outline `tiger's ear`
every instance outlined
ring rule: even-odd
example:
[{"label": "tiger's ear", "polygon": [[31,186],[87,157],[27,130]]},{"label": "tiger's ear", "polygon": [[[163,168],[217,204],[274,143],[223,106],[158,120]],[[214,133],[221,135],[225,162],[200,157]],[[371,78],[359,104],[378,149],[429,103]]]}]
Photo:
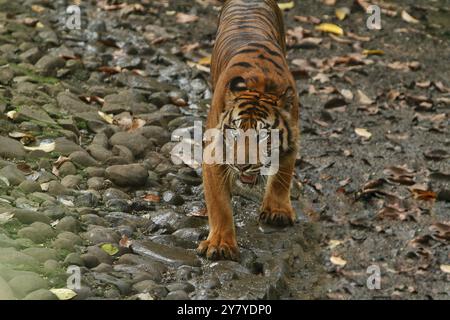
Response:
[{"label": "tiger's ear", "polygon": [[229,89],[235,94],[247,90],[247,86],[244,78],[243,78],[239,76],[234,78],[229,82]]},{"label": "tiger's ear", "polygon": [[283,108],[287,111],[290,112],[296,100],[296,94],[292,87],[288,87],[282,97]]}]

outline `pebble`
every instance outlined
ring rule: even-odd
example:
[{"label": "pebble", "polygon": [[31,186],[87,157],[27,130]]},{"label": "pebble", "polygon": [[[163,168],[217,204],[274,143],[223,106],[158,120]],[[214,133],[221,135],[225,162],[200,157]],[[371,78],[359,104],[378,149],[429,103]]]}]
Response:
[{"label": "pebble", "polygon": [[58,196],[71,195],[72,193],[73,192],[69,189],[63,186],[60,182],[56,181],[50,181],[48,185],[48,193],[54,196]]},{"label": "pebble", "polygon": [[69,155],[69,157],[73,163],[81,167],[90,167],[94,166],[94,167],[99,165],[100,164],[85,151],[75,151]]},{"label": "pebble", "polygon": [[117,132],[110,138],[110,142],[113,146],[117,145],[121,145],[127,147],[136,157],[142,154],[147,147],[150,142],[145,137],[138,133],[130,132]]},{"label": "pebble", "polygon": [[39,244],[44,242],[49,239],[54,237],[55,233],[51,227],[47,224],[40,222],[33,222],[29,227],[25,227],[19,230],[18,233],[19,236],[25,238],[29,239],[35,243]]},{"label": "pebble", "polygon": [[132,247],[133,252],[150,258],[172,266],[177,267],[184,265],[193,266],[199,266],[200,262],[196,255],[191,252],[180,248],[174,247],[170,247],[149,241],[134,241]]},{"label": "pebble", "polygon": [[[99,196],[93,192],[89,192],[89,189],[88,192],[86,192],[76,197],[74,204],[78,207],[96,207],[98,204],[99,200]],[[90,191],[94,191],[96,190],[92,190]]]},{"label": "pebble", "polygon": [[64,162],[58,169],[60,178],[61,177],[65,177],[69,175],[75,175],[77,172],[77,170],[75,166],[72,162],[68,161],[66,162]]},{"label": "pebble", "polygon": [[26,178],[24,174],[14,165],[8,165],[0,170],[0,176],[6,178],[10,185],[17,186],[19,185],[26,180]]},{"label": "pebble", "polygon": [[0,278],[0,300],[16,300],[16,298],[12,290],[7,282],[1,277]]},{"label": "pebble", "polygon": [[165,299],[166,300],[190,300],[190,299],[188,295],[185,291],[181,290],[176,290],[178,291],[173,291],[168,293]]},{"label": "pebble", "polygon": [[155,283],[154,281],[150,280],[144,280],[133,285],[133,290],[139,293],[149,293],[157,298],[163,298],[168,295],[168,290],[163,286]]},{"label": "pebble", "polygon": [[80,266],[84,266],[84,262],[79,253],[69,253],[64,260],[64,264],[68,266],[73,265]]},{"label": "pebble", "polygon": [[86,168],[85,169],[86,174],[87,172],[88,177],[104,177],[105,173],[105,169],[100,167],[88,167]]},{"label": "pebble", "polygon": [[61,181],[61,185],[69,189],[71,189],[78,188],[82,180],[82,177],[78,175],[66,175]]},{"label": "pebble", "polygon": [[31,275],[25,275],[17,276],[12,279],[8,282],[9,285],[13,291],[16,297],[20,298],[24,298],[28,294],[37,290],[42,289],[46,289],[48,285],[47,281],[35,273],[34,275],[30,274]]},{"label": "pebble", "polygon": [[99,247],[97,246],[89,246],[87,249],[87,253],[92,255],[96,257],[100,263],[105,263],[109,265],[111,265],[113,262],[113,258],[107,253]]},{"label": "pebble", "polygon": [[56,224],[55,229],[58,232],[69,231],[67,232],[77,233],[80,229],[80,225],[78,221],[74,217],[70,216],[67,216],[63,218]]},{"label": "pebble", "polygon": [[41,192],[42,190],[40,184],[34,181],[28,180],[24,180],[18,187],[19,189],[26,194],[32,193],[35,192]]},{"label": "pebble", "polygon": [[29,248],[22,250],[22,253],[26,254],[32,257],[42,263],[43,263],[48,260],[58,260],[58,254],[56,250],[50,248],[40,247],[37,247],[33,248]]},{"label": "pebble", "polygon": [[32,292],[26,295],[23,299],[24,300],[59,300],[57,296],[55,295],[50,291],[46,289],[39,289],[37,290]]},{"label": "pebble", "polygon": [[148,172],[142,165],[136,164],[132,164],[130,165],[117,165],[111,166],[106,169],[106,177],[112,181],[115,184],[122,187],[126,186],[130,186],[137,187],[145,185],[147,181],[148,176]]},{"label": "pebble", "polygon": [[87,180],[87,184],[89,189],[97,190],[101,190],[105,188],[106,186],[105,179],[102,177],[92,177]]},{"label": "pebble", "polygon": [[35,222],[42,222],[46,224],[50,224],[51,220],[48,216],[43,213],[36,211],[24,209],[15,209],[13,212],[15,218],[18,219],[21,223],[26,224],[31,224]]},{"label": "pebble", "polygon": [[67,156],[77,151],[84,152],[84,149],[78,144],[74,142],[63,137],[55,139],[55,149],[54,151],[66,156]]},{"label": "pebble", "polygon": [[108,243],[118,243],[121,237],[119,233],[113,229],[99,226],[92,226],[87,232],[83,233],[82,232],[80,236],[84,239],[87,240],[91,243],[93,244]]}]

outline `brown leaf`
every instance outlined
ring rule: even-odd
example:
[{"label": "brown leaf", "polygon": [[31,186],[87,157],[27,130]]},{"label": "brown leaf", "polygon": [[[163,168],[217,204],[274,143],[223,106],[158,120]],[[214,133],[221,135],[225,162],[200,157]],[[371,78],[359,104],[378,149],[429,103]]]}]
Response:
[{"label": "brown leaf", "polygon": [[432,224],[429,228],[429,230],[433,232],[433,237],[443,240],[445,240],[449,241],[450,239],[450,225],[447,223],[438,223],[440,222]]},{"label": "brown leaf", "polygon": [[407,216],[406,210],[397,206],[385,206],[377,213],[377,217],[378,219],[382,219],[387,218],[397,220],[402,220],[400,221],[406,220]]},{"label": "brown leaf", "polygon": [[130,248],[130,247],[132,244],[132,240],[129,239],[126,235],[122,235],[122,236],[119,242],[119,246],[122,247],[126,248]]},{"label": "brown leaf", "polygon": [[402,184],[408,185],[412,185],[415,183],[414,180],[414,171],[413,171],[409,169],[405,166],[391,166],[386,168],[383,172],[384,174],[389,176],[387,180],[395,182]]},{"label": "brown leaf", "polygon": [[118,66],[114,67],[106,66],[102,66],[98,68],[98,71],[103,72],[109,74],[115,74],[120,73],[122,69]]},{"label": "brown leaf", "polygon": [[144,202],[145,201],[150,202],[154,202],[159,203],[160,201],[160,196],[153,194],[148,194],[143,197]]},{"label": "brown leaf", "polygon": [[428,201],[432,201],[436,200],[437,196],[437,195],[435,192],[431,191],[426,191],[418,189],[412,189],[411,191],[413,195],[414,198],[418,200]]},{"label": "brown leaf", "polygon": [[187,214],[188,216],[203,217],[208,217],[207,209],[206,208],[202,208],[197,211],[191,212]]}]

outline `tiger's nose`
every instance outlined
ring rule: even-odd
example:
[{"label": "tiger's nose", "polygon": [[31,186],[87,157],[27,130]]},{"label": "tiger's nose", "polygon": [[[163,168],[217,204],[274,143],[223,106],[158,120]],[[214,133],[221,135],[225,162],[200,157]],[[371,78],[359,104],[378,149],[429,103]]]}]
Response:
[{"label": "tiger's nose", "polygon": [[244,172],[250,169],[253,166],[250,164],[245,164],[239,165],[240,164],[236,165],[237,169],[241,172]]}]

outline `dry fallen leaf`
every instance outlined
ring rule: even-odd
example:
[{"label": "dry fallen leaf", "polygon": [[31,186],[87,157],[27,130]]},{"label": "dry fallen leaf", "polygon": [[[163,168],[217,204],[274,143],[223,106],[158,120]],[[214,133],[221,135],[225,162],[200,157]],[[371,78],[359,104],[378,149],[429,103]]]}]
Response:
[{"label": "dry fallen leaf", "polygon": [[343,267],[347,264],[347,261],[338,256],[331,256],[330,259],[331,263],[333,263],[335,265]]},{"label": "dry fallen leaf", "polygon": [[50,291],[60,300],[69,300],[77,296],[77,293],[70,289],[64,288],[60,288],[58,289],[54,288],[49,290]]},{"label": "dry fallen leaf", "polygon": [[9,119],[13,120],[18,119],[16,118],[20,115],[19,114],[17,111],[13,110],[8,112],[7,111],[6,115]]},{"label": "dry fallen leaf", "polygon": [[37,13],[43,13],[45,11],[45,7],[38,5],[32,5],[31,7],[32,11],[36,12]]},{"label": "dry fallen leaf", "polygon": [[160,196],[153,194],[148,194],[143,197],[144,202],[145,201],[152,202],[160,202]]},{"label": "dry fallen leaf", "polygon": [[195,15],[187,14],[180,12],[179,11],[176,15],[176,22],[180,24],[184,24],[196,22],[199,18],[199,17]]},{"label": "dry fallen leaf", "polygon": [[205,66],[209,66],[211,63],[211,55],[204,57],[199,60],[198,63],[200,65]]},{"label": "dry fallen leaf", "polygon": [[360,90],[357,91],[358,97],[358,102],[362,104],[363,105],[369,105],[373,103],[374,101],[368,97],[365,93]]},{"label": "dry fallen leaf", "polygon": [[295,5],[294,1],[289,1],[291,2],[282,3],[278,3],[279,8],[283,11],[288,10],[294,8]]},{"label": "dry fallen leaf", "polygon": [[450,265],[447,265],[444,264],[440,265],[440,270],[444,272],[445,273],[450,273]]},{"label": "dry fallen leaf", "polygon": [[370,139],[372,135],[367,129],[361,128],[355,128],[355,132],[357,135],[362,137],[366,139]]},{"label": "dry fallen leaf", "polygon": [[4,213],[0,213],[0,225],[7,223],[8,221],[14,217],[14,213],[8,212],[2,212]]},{"label": "dry fallen leaf", "polygon": [[24,146],[25,149],[31,151],[33,151],[40,150],[48,153],[54,151],[55,147],[55,142],[51,142],[49,143],[41,143],[39,146],[33,147]]},{"label": "dry fallen leaf", "polygon": [[106,122],[109,124],[113,124],[114,120],[112,115],[111,114],[107,114],[101,111],[98,111],[98,115]]},{"label": "dry fallen leaf", "polygon": [[342,21],[343,20],[350,14],[350,9],[346,7],[336,8],[335,13],[337,18]]},{"label": "dry fallen leaf", "polygon": [[354,100],[353,99],[353,94],[350,90],[346,89],[342,89],[340,92],[343,97],[348,101]]},{"label": "dry fallen leaf", "polygon": [[106,243],[106,244],[101,245],[101,249],[107,253],[108,255],[112,256],[119,252],[119,249],[117,247],[110,243]]},{"label": "dry fallen leaf", "polygon": [[344,35],[344,32],[342,28],[334,24],[328,23],[323,23],[315,27],[316,30],[334,34],[341,36]]},{"label": "dry fallen leaf", "polygon": [[373,50],[363,50],[363,54],[368,56],[371,55],[384,55],[384,51],[383,50],[375,49]]},{"label": "dry fallen leaf", "polygon": [[328,245],[329,248],[332,249],[333,249],[338,246],[342,244],[343,242],[339,240],[329,240]]},{"label": "dry fallen leaf", "polygon": [[103,72],[109,74],[115,74],[120,73],[122,69],[118,66],[114,67],[106,66],[102,66],[98,68],[98,71]]},{"label": "dry fallen leaf", "polygon": [[411,191],[415,199],[426,201],[432,201],[436,200],[437,196],[437,193],[432,191],[416,189],[412,189]]},{"label": "dry fallen leaf", "polygon": [[119,240],[119,245],[120,247],[129,248],[132,244],[132,240],[129,239],[126,235],[122,235],[120,242]]},{"label": "dry fallen leaf", "polygon": [[420,21],[413,17],[407,12],[404,9],[401,13],[401,18],[405,21],[409,23],[411,23],[416,24],[420,22]]}]

